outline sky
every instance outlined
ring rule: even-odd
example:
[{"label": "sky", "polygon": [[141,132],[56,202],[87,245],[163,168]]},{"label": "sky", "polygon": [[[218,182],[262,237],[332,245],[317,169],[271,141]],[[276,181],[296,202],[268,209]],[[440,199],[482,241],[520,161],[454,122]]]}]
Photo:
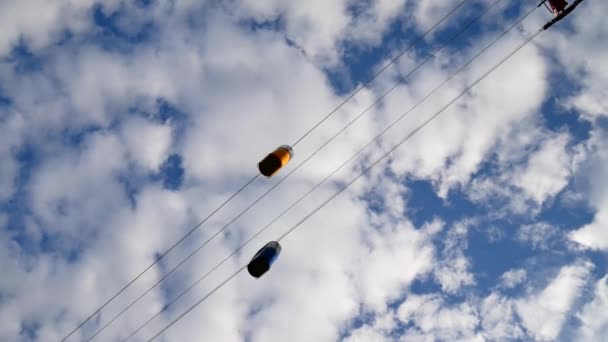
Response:
[{"label": "sky", "polygon": [[[256,174],[258,161],[279,145],[294,143],[460,2],[433,0],[310,0],[202,0],[1,0],[0,5],[0,334],[1,341],[59,341]],[[608,151],[608,47],[607,2],[586,0],[564,20],[544,32],[281,241],[282,253],[272,269],[258,280],[242,272],[161,335],[157,341],[608,341]],[[145,342],[242,266],[267,242],[277,239],[475,81],[553,16],[541,7],[461,71],[468,62],[537,3],[519,1],[467,0],[446,20],[294,146],[294,159],[273,178],[259,177],[67,340],[86,341],[203,243],[204,247],[98,334],[94,341],[122,341],[262,228],[269,227],[130,339]],[[406,112],[402,119],[306,197],[311,190]],[[326,146],[326,142],[376,101],[375,105]],[[450,39],[491,5],[489,11],[455,39]],[[303,197],[287,214],[276,217]]]}]

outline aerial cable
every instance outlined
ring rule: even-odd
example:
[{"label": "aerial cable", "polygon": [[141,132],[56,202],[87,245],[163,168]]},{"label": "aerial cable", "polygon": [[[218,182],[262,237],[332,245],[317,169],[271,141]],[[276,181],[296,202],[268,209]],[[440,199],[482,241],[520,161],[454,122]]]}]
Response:
[{"label": "aerial cable", "polygon": [[137,275],[128,283],[122,287],[122,288],[82,322],[60,341],[65,341],[88,322],[128,288],[145,274],[149,270],[187,238],[197,230],[215,214],[258,178],[260,174],[257,174],[247,182],[201,221],[172,245],[164,252],[157,257],[153,262]]},{"label": "aerial cable", "polygon": [[[436,52],[419,65],[406,76],[402,78],[387,92],[358,116],[351,121],[290,172],[276,183],[257,199],[221,229],[213,235],[198,248],[189,255],[145,292],[131,303],[91,336],[87,341],[91,340],[148,293],[205,246],[208,242],[214,238],[254,206],[302,166],[311,159],[322,149],[353,124],[378,103],[389,93],[396,88],[398,84],[411,75],[435,55],[438,51]],[[91,315],[61,341],[64,341],[93,317],[97,314],[145,273],[196,230],[218,211],[241,192],[250,184],[258,178],[259,173],[210,214],[200,223],[191,230],[160,256],[134,279],[126,285],[115,295]],[[450,16],[467,0],[464,0],[422,35],[420,36],[409,46],[372,77],[365,85],[369,83],[394,63],[415,45],[419,41],[425,37]],[[334,113],[346,103],[346,100],[335,109],[330,115]],[[360,91],[362,89],[358,89],[355,93]]]},{"label": "aerial cable", "polygon": [[394,146],[379,158],[375,160],[372,164],[363,170],[363,172],[356,177],[345,186],[331,196],[284,233],[275,241],[280,241],[300,226],[317,212],[349,187],[356,181],[364,175],[400,146],[408,140],[424,127],[448,108],[490,74],[512,56],[536,37],[541,31],[539,30],[532,35],[505,57],[497,64],[485,73],[468,87],[466,88],[441,109],[413,130],[396,145]]},{"label": "aerial cable", "polygon": [[333,110],[327,114],[301,137],[291,145],[295,146],[299,143],[313,131],[334,114],[346,103],[372,82],[392,65],[395,63],[406,53],[420,41],[426,37],[431,32],[457,11],[467,0],[463,0],[458,4],[447,14],[424,33],[413,41],[407,48],[403,50],[393,58],[384,66],[374,74],[361,85],[350,95]]},{"label": "aerial cable", "polygon": [[[260,174],[257,174],[247,182],[206,217],[161,254],[148,266],[123,287],[83,321],[61,340],[61,342],[65,341],[94,317],[98,314],[129,287],[149,270],[193,233],[197,230],[215,214],[258,178]],[[346,104],[352,98],[398,60],[414,46],[459,9],[467,0],[463,0],[458,4],[446,15],[436,23],[422,35],[416,39],[405,49],[392,59],[382,68],[360,86],[348,97],[335,108],[331,111],[294,143],[290,146],[295,146],[308,136],[314,130]],[[294,172],[292,172],[279,181],[276,185],[280,184],[284,180]],[[269,191],[258,198],[261,200]],[[306,160],[310,160],[311,156]],[[303,164],[302,162],[298,167]]]},{"label": "aerial cable", "polygon": [[[475,81],[472,86],[468,87],[455,98],[445,107],[440,111],[436,113],[413,131],[381,157],[377,159],[359,175],[344,187],[330,197],[314,210],[286,232],[280,236],[278,240],[282,239],[292,232],[323,207],[345,190],[357,180],[364,175],[398,147],[408,140],[440,114],[458,99],[468,92],[478,83],[486,77],[499,66],[537,36],[542,31],[537,31],[516,49],[511,52],[506,58],[496,65],[481,78]],[[235,277],[246,268],[246,265],[240,268],[235,272],[210,291],[162,329],[151,338],[146,341],[148,342],[153,341],[195,308]]]},{"label": "aerial cable", "polygon": [[247,265],[243,266],[230,276],[224,280],[213,289],[200,299],[193,305],[181,314],[175,319],[162,329],[155,335],[146,342],[152,341],[158,337],[173,325],[184,317],[213,294],[218,290],[225,285],[247,267]]},{"label": "aerial cable", "polygon": [[[375,161],[371,166],[365,169],[365,170],[346,186],[334,194],[313,211],[310,215],[308,215],[280,237],[279,240],[282,239],[292,232],[315,213],[341,193],[391,153],[402,144],[414,135],[427,124],[437,117],[442,112],[438,112],[420,126],[419,126],[413,131],[403,140],[399,144],[395,146],[380,158]],[[234,273],[210,291],[162,329],[151,338],[146,341],[148,342],[153,341],[204,301],[244,270],[247,266],[245,265],[240,268]],[[501,64],[509,58],[538,35],[541,31],[538,31],[534,34],[515,50],[509,54],[507,58],[503,60],[493,68],[486,74],[483,76],[485,77]],[[481,78],[475,82],[456,98],[453,99],[442,111],[446,109],[457,100],[469,91],[470,91],[473,86],[480,82],[483,78]]]},{"label": "aerial cable", "polygon": [[[300,226],[317,212],[369,171],[400,146],[412,137],[433,120],[447,109],[459,99],[474,88],[480,82],[488,76],[499,67],[540,34],[545,29],[542,28],[530,36],[522,43],[465,89],[455,97],[446,105],[432,116],[412,131],[396,145],[379,158],[377,159],[360,174],[338,191],[331,196],[325,201],[279,237],[277,241],[281,240],[287,236]],[[243,266],[200,299],[179,316],[158,332],[158,333],[147,341],[150,342],[158,337],[178,321],[222,287],[247,267]],[[507,31],[501,35],[501,37],[530,15],[537,7],[532,10]]]},{"label": "aerial cable", "polygon": [[[159,311],[123,341],[126,341],[136,334],[154,319],[204,279],[216,269],[237,253],[251,241],[268,228],[299,203],[355,158],[408,114],[431,96],[471,63],[477,57],[495,43],[499,39],[496,39],[493,43],[489,45],[436,88],[417,103],[399,118],[392,123],[360,150],[354,154],[345,162],[306,193],[263,228],[256,233],[232,253],[188,288],[167,304]],[[340,134],[343,130],[368,111],[385,97],[415,71],[418,69],[455,39],[469,28],[497,4],[502,0],[496,0],[492,5],[488,7],[480,14],[456,34],[449,39],[438,49],[406,76],[399,79],[395,85],[382,95],[374,103],[355,118],[341,131],[336,134]],[[315,153],[324,147],[327,143],[320,147]],[[311,158],[310,157],[302,163]]]}]

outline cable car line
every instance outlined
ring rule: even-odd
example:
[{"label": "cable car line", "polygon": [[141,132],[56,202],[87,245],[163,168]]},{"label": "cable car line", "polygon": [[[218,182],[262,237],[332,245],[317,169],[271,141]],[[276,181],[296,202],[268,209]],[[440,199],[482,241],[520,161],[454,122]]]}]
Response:
[{"label": "cable car line", "polygon": [[[219,230],[210,237],[200,246],[179,263],[142,294],[129,304],[102,327],[86,340],[87,342],[93,339],[158,285],[205,246],[218,235],[247,212],[278,186],[312,158],[325,147],[376,105],[402,82],[425,64],[450,43],[467,29],[500,0],[498,0],[489,7],[479,16],[472,21],[457,34],[448,40],[442,47],[437,50],[410,72],[406,76],[402,77],[383,95],[318,148],[303,161],[270,188]],[[212,216],[249,185],[260,175],[258,174],[210,214],[200,223],[191,230],[179,240],[168,250],[162,254],[149,266],[99,309],[82,323],[71,333],[62,340],[63,342],[99,312],[121,293],[158,262],[167,254],[196,230]],[[422,39],[457,10],[466,0],[465,0],[456,7],[428,30],[414,41],[410,46],[399,55],[399,57],[403,56],[414,44]],[[382,69],[383,71],[395,62],[399,58],[395,58],[386,66]],[[279,148],[289,148],[289,146],[282,146]],[[373,77],[376,77],[381,73],[379,72]],[[340,107],[347,102],[343,102]]]},{"label": "cable car line", "polygon": [[[421,126],[420,126],[397,145],[379,159],[374,162],[371,167],[365,169],[365,171],[357,177],[345,187],[338,192],[334,194],[313,211],[310,215],[308,215],[280,237],[281,239],[285,237],[303,223],[315,213],[332,200],[339,194],[352,184],[388,155],[403,143],[413,136],[417,132],[442,112],[438,112]],[[167,325],[151,338],[146,341],[148,342],[153,341],[195,308],[231,280],[248,266],[246,265],[239,269],[228,278],[218,285],[185,311]],[[517,50],[512,52],[509,56],[511,56],[540,33],[537,31],[531,38],[526,40],[524,44],[520,45]],[[467,88],[466,92],[459,95],[460,97],[472,89],[471,88]],[[451,103],[455,102],[457,99],[456,97]]]},{"label": "cable car line", "polygon": [[247,267],[247,265],[243,266],[234,273],[219,284],[213,289],[200,299],[193,305],[181,314],[175,319],[162,329],[155,335],[151,338],[146,341],[150,342],[158,337],[176,323],[189,313],[208,298],[235,277],[243,270]]},{"label": "cable car line", "polygon": [[485,73],[468,87],[466,88],[441,109],[417,127],[404,138],[396,145],[375,161],[360,174],[321,204],[278,238],[277,241],[281,240],[287,236],[301,225],[332,200],[340,194],[356,181],[364,175],[401,145],[408,140],[429,123],[443,112],[485,78],[512,56],[536,37],[541,31],[539,30],[529,37],[525,41],[493,67]]},{"label": "cable car line", "polygon": [[[198,229],[216,213],[258,178],[260,174],[257,174],[247,182],[201,221],[172,245],[164,252],[157,257],[153,262],[137,275],[128,283],[122,287],[122,288],[82,322],[61,340],[61,342],[65,341],[95,316],[101,312],[108,305],[134,283],[139,279],[169,253],[188,237]],[[98,334],[96,333],[93,337]]]},{"label": "cable car line", "polygon": [[[439,112],[438,112],[409,134],[397,145],[392,148],[380,158],[375,161],[372,165],[364,170],[364,172],[357,176],[357,177],[336,193],[335,193],[319,206],[313,210],[313,212],[305,217],[280,237],[279,240],[285,237],[292,232],[309,218],[341,193],[381,161],[392,152],[435,118],[444,110],[469,91],[470,91],[472,87],[467,87],[464,92],[460,93],[457,98],[455,98],[445,107]],[[196,302],[151,338],[146,341],[150,342],[154,340],[194,309],[236,276],[248,266],[246,265],[240,268],[234,273]],[[537,31],[516,49],[509,54],[506,58],[501,61],[501,64],[505,62],[509,58],[538,35],[541,31]],[[483,76],[485,77],[500,65],[498,64]],[[484,78],[481,78],[474,82],[473,86],[480,82]]]},{"label": "cable car line", "polygon": [[[260,234],[268,228],[299,203],[354,159],[373,143],[377,140],[402,119],[426,100],[468,66],[475,59],[502,37],[500,36],[476,55],[469,62],[464,65],[441,84],[428,94],[405,113],[387,127],[378,135],[331,173],[291,205],[264,227],[257,232],[239,247],[231,254],[200,278],[193,284],[168,303],[159,311],[123,341],[128,340],[179,299],[229,259],[236,254]],[[483,11],[483,12],[470,22],[459,32],[448,40],[428,58],[414,70],[420,67],[465,31],[488,12],[497,4],[502,0],[497,0]],[[401,79],[375,102],[358,116],[355,120],[364,114],[368,111],[409,76],[412,72]],[[304,164],[310,157],[303,162]],[[322,149],[324,145],[318,149]],[[503,35],[508,32],[507,30]]]},{"label": "cable car line", "polygon": [[[248,181],[199,223],[179,239],[164,252],[158,256],[155,260],[118,291],[64,337],[61,342],[65,341],[111,303],[115,299],[140,278],[149,270],[193,233],[197,230],[215,214],[258,178],[260,174],[257,174]],[[414,46],[442,23],[460,8],[467,0],[463,0],[453,8],[450,12],[437,22],[423,34],[415,39],[407,48],[402,51],[387,64],[377,72],[359,87],[333,110],[324,117],[308,131],[294,143],[290,147],[294,147],[303,140],[313,131],[334,114],[358,93],[398,60]],[[276,184],[279,184],[291,174],[290,173]],[[101,331],[99,331],[86,341],[89,341]],[[306,161],[312,157],[311,155]],[[266,195],[269,191],[261,197]]]},{"label": "cable car line", "polygon": [[[584,0],[577,0],[574,5],[570,7],[568,11],[564,12],[561,16],[561,17],[555,19],[544,26],[542,30],[546,30],[547,29],[554,24],[565,17],[568,14],[579,4]],[[281,239],[283,238],[292,231],[293,231],[293,229],[297,228],[297,226],[282,236]],[[315,212],[321,208],[319,208],[313,212],[309,217]],[[327,202],[331,201],[332,197]],[[338,195],[336,193],[336,195],[334,197]],[[343,188],[342,192],[344,190]],[[532,39],[534,38],[533,36]],[[306,220],[305,218],[304,221]]]},{"label": "cable car line", "polygon": [[[539,35],[545,28],[541,28],[530,36],[492,67],[456,96],[436,113],[414,129],[397,144],[374,161],[371,165],[366,168],[356,177],[331,196],[279,237],[276,241],[280,241],[300,226],[322,208],[330,202],[388,156],[400,146],[411,138],[442,113],[463,96],[474,88],[478,84]],[[147,341],[149,342],[154,340],[204,301],[227,283],[247,267],[247,265],[242,267],[196,302]],[[520,19],[512,26],[482,51],[484,51],[510,31],[540,6],[537,6]],[[220,266],[218,264],[214,269]],[[481,54],[480,52],[475,58]]]},{"label": "cable car line", "polygon": [[420,41],[426,37],[430,33],[460,8],[467,0],[463,0],[458,4],[447,14],[430,28],[422,35],[415,39],[409,46],[394,57],[383,67],[369,78],[333,110],[330,112],[318,122],[300,138],[291,145],[295,146],[300,142],[336,112],[345,104],[363,89],[376,79],[381,74],[385,71]]}]

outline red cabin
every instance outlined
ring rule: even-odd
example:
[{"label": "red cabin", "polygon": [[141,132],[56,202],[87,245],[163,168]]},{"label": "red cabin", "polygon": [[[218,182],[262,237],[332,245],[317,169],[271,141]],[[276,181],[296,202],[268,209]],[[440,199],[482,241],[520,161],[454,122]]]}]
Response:
[{"label": "red cabin", "polygon": [[561,12],[567,7],[568,3],[567,1],[563,0],[549,0],[549,3],[553,13],[557,15],[557,14]]}]

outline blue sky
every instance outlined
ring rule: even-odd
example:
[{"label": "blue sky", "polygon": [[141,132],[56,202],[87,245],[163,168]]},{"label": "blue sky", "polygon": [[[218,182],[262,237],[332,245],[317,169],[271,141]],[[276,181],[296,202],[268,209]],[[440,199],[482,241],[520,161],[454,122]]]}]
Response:
[{"label": "blue sky", "polygon": [[[0,3],[0,255],[0,339],[8,341],[49,341],[61,339],[256,173],[255,163],[278,145],[293,143],[361,84],[456,5],[440,1],[249,1],[67,1],[52,4],[35,0]],[[607,5],[586,1],[573,14],[535,40],[367,174],[282,241],[283,253],[271,271],[258,281],[242,273],[169,330],[159,340],[285,341],[544,340],[605,340],[608,336],[608,188],[602,180],[608,167],[605,93],[608,77],[604,64],[608,29],[602,24]],[[531,7],[528,3],[502,1],[275,189],[99,335],[96,340],[120,341],[334,170],[499,35]],[[85,340],[283,177],[493,2],[468,0],[445,22],[296,146],[294,160],[274,178],[257,180],[68,340]],[[335,192],[552,17],[540,8],[350,163],[133,338],[145,341],[248,260],[267,241],[275,239]]]}]

